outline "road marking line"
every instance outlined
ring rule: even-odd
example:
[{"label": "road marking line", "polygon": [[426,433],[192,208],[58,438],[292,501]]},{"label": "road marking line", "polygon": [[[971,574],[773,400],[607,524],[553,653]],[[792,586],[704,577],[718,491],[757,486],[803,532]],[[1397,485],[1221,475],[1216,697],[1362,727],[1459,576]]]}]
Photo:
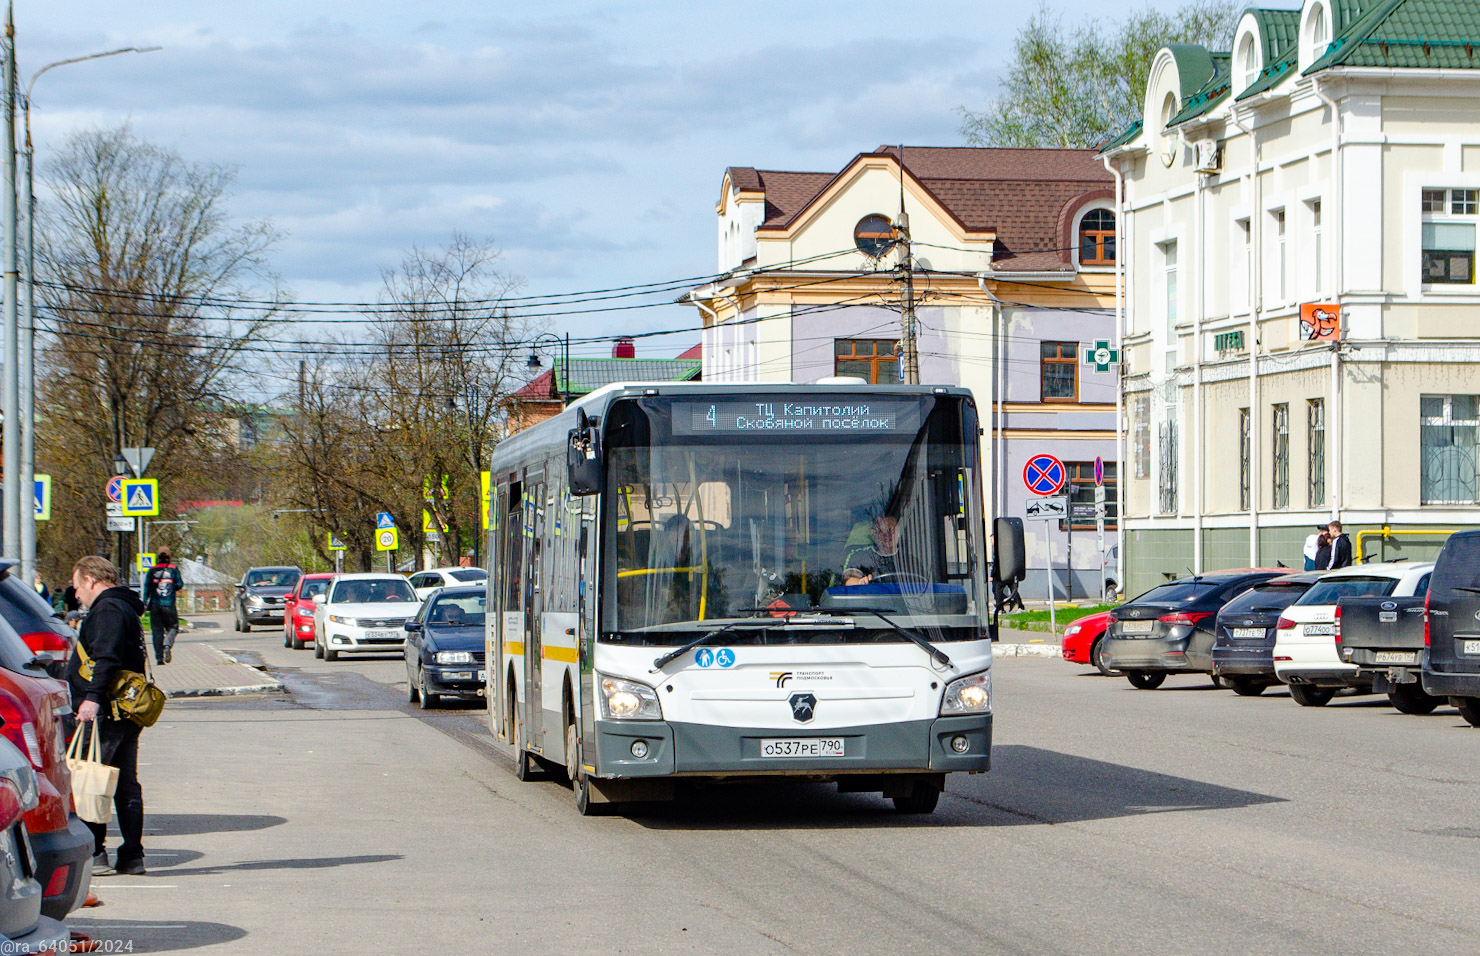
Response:
[{"label": "road marking line", "polygon": [[143,929],[151,930],[172,929],[182,929],[187,928],[187,924],[159,924],[155,925],[143,924],[88,924],[80,928],[96,932],[102,930],[120,930]]},{"label": "road marking line", "polygon": [[100,883],[99,887],[109,890],[116,889],[151,889],[178,888],[178,885],[152,884],[122,884]]}]

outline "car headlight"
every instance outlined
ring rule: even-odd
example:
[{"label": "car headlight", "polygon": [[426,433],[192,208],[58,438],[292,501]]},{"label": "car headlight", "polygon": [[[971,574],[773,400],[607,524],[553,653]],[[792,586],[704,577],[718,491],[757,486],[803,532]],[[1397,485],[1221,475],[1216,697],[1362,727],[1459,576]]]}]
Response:
[{"label": "car headlight", "polygon": [[655,689],[636,682],[598,675],[599,698],[602,716],[609,719],[659,720],[663,717]]},{"label": "car headlight", "polygon": [[991,713],[991,671],[987,670],[980,673],[957,679],[946,686],[940,710],[941,715]]},{"label": "car headlight", "polygon": [[440,651],[435,653],[435,660],[437,664],[447,665],[464,664],[469,664],[473,663],[472,653],[464,651]]},{"label": "car headlight", "polygon": [[353,617],[333,615],[329,615],[329,619],[331,622],[343,624],[350,626],[358,626],[357,620]]},{"label": "car headlight", "polygon": [[1065,629],[1065,635],[1070,636],[1079,633],[1081,629],[1081,625],[1071,625]]},{"label": "car headlight", "polygon": [[264,604],[263,600],[260,596],[253,594],[248,594],[245,599],[245,603],[249,606],[260,607]]}]

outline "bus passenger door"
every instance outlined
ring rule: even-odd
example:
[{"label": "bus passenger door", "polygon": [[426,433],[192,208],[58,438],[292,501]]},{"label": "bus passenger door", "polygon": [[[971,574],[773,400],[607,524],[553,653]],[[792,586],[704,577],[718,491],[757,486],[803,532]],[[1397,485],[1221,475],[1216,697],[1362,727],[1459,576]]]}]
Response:
[{"label": "bus passenger door", "polygon": [[528,485],[524,510],[526,554],[525,570],[526,586],[524,608],[525,652],[524,656],[526,705],[522,715],[526,722],[526,748],[536,752],[542,752],[544,743],[544,723],[541,688],[542,676],[542,641],[541,624],[544,610],[543,541],[545,521],[544,486],[542,482]]},{"label": "bus passenger door", "polygon": [[498,551],[503,569],[501,599],[497,608],[499,630],[500,658],[497,676],[501,689],[499,718],[503,738],[514,744],[512,719],[519,710],[519,687],[524,677],[524,609],[525,546],[522,486],[518,481],[511,483],[505,498],[505,511]]}]

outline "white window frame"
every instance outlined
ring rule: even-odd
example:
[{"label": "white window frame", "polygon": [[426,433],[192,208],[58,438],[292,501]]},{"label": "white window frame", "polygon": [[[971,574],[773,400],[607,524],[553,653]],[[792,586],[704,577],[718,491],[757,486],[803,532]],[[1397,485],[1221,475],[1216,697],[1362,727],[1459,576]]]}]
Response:
[{"label": "white window frame", "polygon": [[[1318,59],[1324,55],[1332,37],[1332,15],[1326,4],[1317,0],[1306,12],[1300,27],[1300,45],[1299,68],[1302,72]],[[1317,34],[1316,26],[1321,28]],[[1320,20],[1316,21],[1319,14]]]},{"label": "white window frame", "polygon": [[[1077,270],[1089,273],[1113,273],[1120,259],[1122,250],[1121,231],[1121,219],[1113,200],[1109,198],[1090,202],[1077,211],[1073,219],[1070,239],[1074,264]],[[1090,213],[1095,211],[1105,211],[1110,213],[1115,221],[1114,250],[1115,260],[1107,264],[1082,264],[1080,260],[1080,230],[1083,219]]]},{"label": "white window frame", "polygon": [[[1422,268],[1422,226],[1426,218],[1422,210],[1422,196],[1425,189],[1480,189],[1480,173],[1422,171],[1408,173],[1403,176],[1403,246],[1393,253],[1401,256],[1405,298],[1411,301],[1422,301],[1426,299],[1467,300],[1480,304],[1480,261],[1476,263],[1478,280],[1473,284],[1424,282]],[[1480,246],[1480,218],[1476,218],[1477,246]],[[1477,248],[1477,260],[1480,260],[1480,250]]]}]

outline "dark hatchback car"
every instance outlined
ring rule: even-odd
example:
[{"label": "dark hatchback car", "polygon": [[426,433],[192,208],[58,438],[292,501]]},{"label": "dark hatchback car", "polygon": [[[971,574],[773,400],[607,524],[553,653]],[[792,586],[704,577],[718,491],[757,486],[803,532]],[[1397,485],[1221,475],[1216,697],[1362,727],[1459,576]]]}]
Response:
[{"label": "dark hatchback car", "polygon": [[249,632],[253,625],[267,624],[282,627],[284,623],[286,598],[297,585],[302,573],[298,567],[279,566],[250,568],[236,587],[235,625],[238,632]]},{"label": "dark hatchback car", "polygon": [[53,677],[64,678],[66,665],[74,644],[74,633],[39,594],[13,574],[20,562],[12,559],[0,559],[0,617],[15,630],[27,647],[47,662],[46,670]]},{"label": "dark hatchback car", "polygon": [[1437,558],[1430,578],[1425,607],[1425,643],[1429,649],[1424,656],[1421,676],[1422,690],[1435,697],[1447,697],[1471,726],[1480,727],[1480,531],[1454,533],[1446,541]]},{"label": "dark hatchback car", "polygon": [[1146,592],[1111,612],[1111,618],[1100,656],[1106,666],[1123,671],[1131,684],[1140,689],[1159,688],[1168,673],[1211,673],[1215,618],[1224,604],[1250,587],[1288,573],[1287,569],[1242,569],[1215,572],[1169,581]]},{"label": "dark hatchback car", "polygon": [[484,695],[486,678],[484,637],[486,589],[480,586],[443,588],[428,595],[415,617],[404,624],[407,635],[405,654],[410,701],[428,709],[438,706],[445,697],[476,698]]},{"label": "dark hatchback car", "polygon": [[1306,592],[1321,577],[1321,572],[1302,572],[1272,579],[1255,585],[1227,602],[1217,613],[1212,654],[1214,677],[1223,678],[1240,696],[1258,696],[1267,688],[1280,683],[1275,675],[1273,655],[1277,623],[1281,612]]}]

